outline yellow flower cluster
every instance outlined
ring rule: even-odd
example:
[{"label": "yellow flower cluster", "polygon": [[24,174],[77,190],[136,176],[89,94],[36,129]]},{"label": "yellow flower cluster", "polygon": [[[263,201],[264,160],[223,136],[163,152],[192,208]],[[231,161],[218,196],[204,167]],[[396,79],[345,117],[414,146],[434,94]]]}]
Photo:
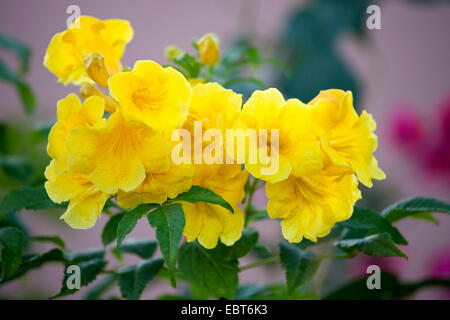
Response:
[{"label": "yellow flower cluster", "polygon": [[[269,199],[267,210],[271,218],[280,218],[284,236],[288,241],[297,242],[304,237],[314,241],[327,234],[335,223],[351,217],[354,203],[361,197],[358,188],[358,180],[370,188],[372,179],[383,179],[384,175],[372,154],[376,148],[375,123],[371,116],[364,111],[359,117],[353,108],[352,93],[339,90],[323,91],[309,103],[305,104],[295,99],[285,101],[278,89],[256,91],[242,107],[242,96],[215,83],[203,83],[189,80],[172,67],[163,67],[150,60],[137,61],[131,71],[122,70],[120,59],[127,43],[131,40],[133,32],[128,22],[120,20],[101,20],[83,16],[66,31],[56,34],[51,41],[44,59],[44,65],[64,83],[79,84],[83,102],[73,93],[58,102],[56,123],[50,131],[48,143],[48,153],[52,160],[45,172],[47,193],[52,200],[59,203],[69,201],[68,207],[62,217],[72,228],[85,229],[92,227],[101,213],[107,199],[115,195],[117,203],[124,208],[133,208],[143,203],[162,203],[188,190],[194,185],[210,189],[228,202],[235,209],[233,214],[217,204],[182,202],[185,219],[184,234],[189,242],[197,239],[205,248],[214,248],[220,239],[225,245],[231,245],[239,239],[244,225],[244,214],[238,206],[245,196],[244,187],[250,173],[255,177],[266,181],[266,192]],[[181,128],[191,132],[192,146],[195,142],[194,121],[202,121],[204,129],[216,129],[225,135],[228,129],[279,129],[279,168],[274,174],[262,175],[260,169],[267,165],[259,160],[255,163],[245,162],[245,171],[241,164],[175,164],[170,157],[174,143],[169,139],[174,130]],[[212,35],[206,35],[197,44],[202,63],[212,66],[219,58],[217,43]],[[222,144],[224,158],[229,155]],[[201,141],[203,150],[209,146]],[[100,86],[110,90],[107,94]]]}]

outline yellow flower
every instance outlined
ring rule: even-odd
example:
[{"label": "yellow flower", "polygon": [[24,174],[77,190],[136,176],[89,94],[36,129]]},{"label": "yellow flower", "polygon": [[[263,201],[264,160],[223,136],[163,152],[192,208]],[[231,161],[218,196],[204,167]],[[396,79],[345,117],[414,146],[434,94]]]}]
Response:
[{"label": "yellow flower", "polygon": [[226,133],[226,129],[232,128],[233,124],[238,118],[240,113],[242,102],[242,95],[234,93],[232,90],[226,89],[217,83],[211,82],[207,83],[199,83],[194,86],[193,91],[189,105],[189,115],[185,125],[191,131],[193,127],[193,121],[202,121],[202,126],[204,130],[211,129],[218,129],[224,134]]},{"label": "yellow flower", "polygon": [[248,177],[248,173],[242,170],[239,165],[206,165],[195,165],[195,173],[193,179],[193,185],[197,185],[211,190],[223,198],[233,207],[234,213],[218,205],[200,202],[196,203],[181,202],[185,216],[185,225],[183,233],[186,237],[187,241],[191,242],[198,238],[199,243],[207,249],[216,247],[219,238],[226,245],[230,246],[240,239],[244,223],[244,215],[241,209],[236,205],[244,198],[244,185]]},{"label": "yellow flower", "polygon": [[188,113],[188,109],[187,104],[191,95],[191,87],[187,81],[181,73],[170,67],[164,68],[155,62],[149,60],[147,61],[137,61],[132,71],[118,73],[112,76],[108,82],[111,94],[120,104],[120,108],[126,120],[145,124],[155,130],[169,130],[179,126],[184,122]]},{"label": "yellow flower", "polygon": [[59,100],[57,106],[57,116],[58,120],[51,130],[50,130],[47,149],[49,156],[53,158],[50,164],[46,169],[45,176],[48,181],[44,185],[51,200],[57,203],[70,201],[66,211],[61,217],[67,223],[73,228],[80,229],[86,229],[92,227],[100,215],[104,205],[109,196],[108,194],[102,192],[92,184],[89,175],[73,172],[69,170],[67,163],[67,155],[68,151],[65,145],[68,136],[73,129],[85,126],[89,128],[101,128],[105,125],[105,121],[102,117],[105,103],[103,99],[96,96],[90,97],[81,103],[78,97],[74,94],[69,94],[66,98]]},{"label": "yellow flower", "polygon": [[71,131],[65,144],[69,153],[67,159],[69,167],[73,171],[91,175],[91,179],[94,185],[103,192],[110,194],[116,193],[120,189],[127,192],[136,189],[144,180],[147,172],[165,172],[170,166],[169,149],[169,144],[163,135],[148,128],[137,128],[129,126],[119,111],[109,117],[105,126],[101,128],[93,128],[86,126],[77,127]]},{"label": "yellow flower", "polygon": [[[282,95],[277,89],[272,88],[262,91],[256,90],[244,105],[238,121],[233,128],[244,130],[238,135],[243,135],[246,140],[245,153],[245,167],[255,177],[274,183],[288,178],[291,173],[297,176],[314,173],[321,170],[324,156],[317,141],[310,132],[315,124],[306,120],[306,116],[308,107],[295,98],[285,101]],[[278,146],[272,139],[272,134],[278,130]],[[271,162],[263,161],[262,154],[272,157]],[[266,130],[266,140],[260,140],[262,134],[260,130]],[[233,158],[239,158],[235,150]],[[248,130],[255,135],[246,134]],[[274,170],[269,170],[272,166]]]},{"label": "yellow flower", "polygon": [[142,203],[157,203],[161,204],[169,198],[174,198],[180,194],[189,190],[192,185],[192,181],[193,169],[192,165],[183,164],[177,165],[171,164],[170,168],[168,171],[161,173],[154,173],[148,172],[146,178],[143,183],[134,190],[130,192],[124,192],[119,190],[117,197],[118,204],[124,208],[133,208]]},{"label": "yellow flower", "polygon": [[[183,231],[188,241],[198,240],[205,248],[214,248],[217,244],[219,238],[224,244],[229,246],[236,242],[241,236],[244,223],[244,214],[237,205],[244,197],[244,186],[248,176],[247,172],[242,170],[241,165],[237,164],[207,164],[203,163],[194,165],[195,172],[192,181],[193,185],[197,185],[211,190],[225,199],[234,208],[234,214],[218,205],[203,203],[182,203],[186,223]],[[192,137],[194,137],[194,121],[202,121],[203,130],[212,129],[217,129],[224,134],[233,124],[239,116],[242,96],[226,89],[215,83],[207,83],[194,86],[193,94],[189,104],[189,116],[182,128],[190,131]],[[204,149],[205,145],[200,149]]]},{"label": "yellow flower", "polygon": [[128,21],[115,19],[103,21],[93,17],[85,16],[81,16],[65,31],[55,34],[51,40],[46,52],[44,59],[44,65],[53,73],[58,77],[59,81],[65,83],[80,84],[84,82],[92,82],[87,73],[85,66],[85,59],[92,54],[98,54],[102,56],[109,73],[113,74],[122,70],[122,66],[120,60],[123,54],[126,44],[133,38],[133,30]]},{"label": "yellow flower", "polygon": [[267,207],[267,212],[272,219],[283,219],[281,223],[283,235],[289,242],[300,242],[304,237],[315,242],[318,237],[323,237],[327,235],[336,222],[348,219],[352,213],[354,204],[361,196],[356,178],[348,168],[335,166],[330,164],[323,170],[316,174],[299,178],[292,175],[287,179],[277,183],[266,183],[266,193],[269,200]]},{"label": "yellow flower", "polygon": [[55,160],[52,160],[50,164],[46,169],[45,176],[48,181],[45,184],[46,191],[50,199],[56,203],[70,201],[65,213],[61,217],[69,226],[75,229],[90,229],[96,222],[98,216],[99,218],[109,195],[102,192],[91,183],[89,175],[78,173],[74,173],[67,170],[63,172],[58,172],[55,165]]},{"label": "yellow flower", "polygon": [[345,92],[341,90],[327,90],[322,92],[308,104],[312,106],[311,113],[311,122],[314,122],[313,130],[320,139],[322,148],[336,165],[344,165],[351,166],[355,171],[359,181],[368,187],[372,187],[372,179],[380,180],[385,179],[385,173],[378,167],[378,163],[373,154],[377,147],[377,136],[373,133],[376,127],[376,124],[371,115],[364,110],[359,117],[353,106],[353,97],[350,91]]},{"label": "yellow flower", "polygon": [[81,104],[80,99],[76,95],[72,93],[65,98],[58,101],[57,106],[57,121],[50,131],[48,139],[47,151],[49,156],[55,160],[55,170],[61,171],[66,169],[66,164],[67,150],[65,146],[65,141],[70,130],[81,125],[87,125],[88,127],[97,128],[104,126],[106,120],[102,118],[104,111],[104,101],[102,98],[95,96],[90,97]]},{"label": "yellow flower", "polygon": [[212,33],[208,33],[201,38],[197,43],[197,45],[199,52],[200,58],[203,64],[211,66],[215,64],[219,60],[220,56],[219,45],[217,37]]}]

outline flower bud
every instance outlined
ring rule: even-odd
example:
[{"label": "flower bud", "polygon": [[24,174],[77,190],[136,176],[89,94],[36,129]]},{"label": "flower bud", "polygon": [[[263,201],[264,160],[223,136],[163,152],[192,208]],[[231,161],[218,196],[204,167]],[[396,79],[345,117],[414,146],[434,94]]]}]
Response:
[{"label": "flower bud", "polygon": [[213,33],[209,33],[205,35],[197,42],[200,58],[203,64],[211,66],[215,64],[219,60],[220,54],[218,45],[219,45],[217,37]]},{"label": "flower bud", "polygon": [[165,52],[164,54],[166,59],[171,60],[172,60],[184,54],[184,51],[178,47],[173,45],[170,45],[165,48]]},{"label": "flower bud", "polygon": [[87,73],[91,79],[101,86],[107,88],[108,86],[107,81],[111,75],[106,66],[104,60],[103,56],[99,54],[90,54],[85,60],[85,66]]}]

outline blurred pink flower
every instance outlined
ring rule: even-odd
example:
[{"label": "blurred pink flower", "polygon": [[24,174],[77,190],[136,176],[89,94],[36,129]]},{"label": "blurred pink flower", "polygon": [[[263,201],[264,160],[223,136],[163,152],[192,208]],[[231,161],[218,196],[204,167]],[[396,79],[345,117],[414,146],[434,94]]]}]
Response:
[{"label": "blurred pink flower", "polygon": [[389,122],[390,134],[395,144],[403,148],[407,147],[408,149],[417,147],[423,139],[423,128],[421,122],[421,116],[415,111],[413,107],[404,104],[396,106],[393,112],[390,116]]},{"label": "blurred pink flower", "polygon": [[[407,157],[414,160],[417,166],[425,173],[430,176],[444,180],[450,178],[450,93],[442,99],[438,107],[438,111],[435,115],[431,114],[423,115],[419,114],[413,107],[407,104],[399,104],[394,107],[389,119],[389,133],[395,147],[406,153]],[[425,128],[423,119],[431,118],[431,125]]]},{"label": "blurred pink flower", "polygon": [[[430,277],[434,278],[443,279],[450,279],[450,248],[438,252],[432,260],[429,269],[429,273]],[[450,299],[450,289],[449,288],[445,289],[438,290],[440,294],[443,299]]]}]

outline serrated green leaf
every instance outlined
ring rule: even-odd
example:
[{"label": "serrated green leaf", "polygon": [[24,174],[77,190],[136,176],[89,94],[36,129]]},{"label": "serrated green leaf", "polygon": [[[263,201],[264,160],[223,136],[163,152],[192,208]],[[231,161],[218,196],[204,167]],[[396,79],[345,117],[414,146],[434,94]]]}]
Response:
[{"label": "serrated green leaf", "polygon": [[[102,271],[108,262],[103,259],[93,259],[91,260],[83,261],[75,264],[80,268],[80,288],[87,285],[96,279],[96,278]],[[52,299],[61,297],[72,294],[78,291],[76,288],[70,289],[67,286],[67,281],[72,274],[67,272],[68,265],[65,270],[61,290],[56,296],[52,297]]]},{"label": "serrated green leaf", "polygon": [[4,155],[0,154],[0,167],[4,170],[5,174],[15,179],[24,183],[28,181],[30,176],[32,172],[32,168],[30,164],[24,157],[16,155]]},{"label": "serrated green leaf", "polygon": [[0,229],[0,243],[3,247],[1,250],[1,271],[0,282],[10,277],[15,273],[19,266],[22,261],[22,252],[25,242],[25,238],[22,232],[18,228],[10,227],[5,227]]},{"label": "serrated green leaf", "polygon": [[123,243],[119,249],[115,249],[122,253],[130,253],[135,254],[144,259],[148,259],[149,258],[155,253],[157,246],[157,242],[153,240],[143,240],[129,239]]},{"label": "serrated green leaf", "polygon": [[64,253],[59,249],[54,248],[42,254],[36,254],[24,255],[22,263],[19,268],[11,277],[7,278],[4,282],[13,280],[21,276],[27,272],[32,269],[38,268],[45,263],[50,262],[61,262],[65,261],[64,257]]},{"label": "serrated green leaf", "polygon": [[420,214],[424,212],[436,212],[450,214],[450,204],[436,199],[430,198],[416,197],[395,203],[388,207],[383,210],[381,214],[391,223],[393,223],[399,220],[416,214]]},{"label": "serrated green leaf", "polygon": [[57,245],[58,246],[63,249],[65,249],[65,244],[63,240],[58,236],[34,236],[28,238],[29,241],[46,242],[50,242]]},{"label": "serrated green leaf", "polygon": [[116,281],[116,279],[114,275],[108,275],[98,283],[92,288],[89,291],[86,295],[85,294],[84,300],[98,300],[100,299],[102,294],[104,293],[114,285]]},{"label": "serrated green leaf", "polygon": [[78,251],[73,251],[67,252],[65,256],[65,260],[72,264],[75,264],[79,262],[87,261],[97,259],[103,259],[105,254],[105,252],[104,248],[89,248],[91,249],[86,249]]},{"label": "serrated green leaf", "polygon": [[125,238],[134,228],[139,220],[152,209],[159,207],[159,205],[153,204],[144,204],[146,205],[141,205],[132,210],[128,212],[125,212],[122,218],[118,224],[117,231],[117,248],[119,248]]},{"label": "serrated green leaf", "polygon": [[347,220],[338,223],[340,226],[355,230],[360,230],[375,231],[376,233],[380,233],[387,232],[391,237],[394,242],[405,245],[408,244],[407,240],[402,236],[398,229],[392,226],[384,217],[373,211],[369,209],[364,209],[355,207],[354,211],[351,218]]},{"label": "serrated green leaf", "polygon": [[272,256],[273,254],[269,247],[267,245],[261,244],[257,244],[253,247],[252,251],[255,255],[261,258],[266,258]]},{"label": "serrated green leaf", "polygon": [[176,263],[178,255],[178,248],[185,222],[184,214],[181,205],[177,203],[166,206],[162,206],[156,209],[149,214],[147,216],[150,225],[156,228],[156,235],[160,249],[168,268],[171,280],[171,283],[175,288],[176,282],[175,272],[176,268]]},{"label": "serrated green leaf", "polygon": [[237,260],[229,260],[224,257],[220,250],[206,249],[196,242],[184,242],[180,249],[179,260],[179,265],[180,269],[186,277],[197,285],[208,290],[214,297],[231,299],[235,297],[236,292],[238,285],[238,264]]},{"label": "serrated green leaf", "polygon": [[280,242],[280,261],[286,275],[287,287],[288,293],[291,294],[295,289],[311,280],[318,268],[320,261],[318,257],[313,253],[309,251],[303,250],[294,245],[283,242]]},{"label": "serrated green leaf", "polygon": [[120,213],[111,217],[104,227],[101,237],[103,245],[106,246],[111,243],[115,240],[117,235],[117,231],[119,223],[123,217],[124,213]]},{"label": "serrated green leaf", "polygon": [[360,251],[368,255],[373,255],[382,256],[386,257],[391,256],[407,257],[396,245],[388,233],[381,233],[357,239],[352,239],[342,240],[335,242],[335,246],[336,246],[344,251],[351,253],[355,253]]},{"label": "serrated green leaf", "polygon": [[190,190],[186,192],[181,194],[171,201],[184,201],[192,203],[203,202],[215,204],[219,205],[232,212],[234,212],[232,206],[221,197],[212,191],[208,189],[197,186],[192,186]]},{"label": "serrated green leaf", "polygon": [[57,207],[61,207],[61,205],[57,204],[50,200],[47,194],[43,185],[36,187],[22,187],[14,190],[10,192],[3,197],[0,202],[0,220],[2,220],[6,215],[10,213],[17,212],[23,209],[36,210],[40,210],[52,208]]},{"label": "serrated green leaf", "polygon": [[143,291],[149,282],[152,280],[162,267],[164,262],[162,258],[151,258],[143,261],[137,265],[129,266],[119,269],[117,272],[119,276],[119,280],[118,281],[122,296],[127,299],[131,300],[135,300],[139,299]]}]

